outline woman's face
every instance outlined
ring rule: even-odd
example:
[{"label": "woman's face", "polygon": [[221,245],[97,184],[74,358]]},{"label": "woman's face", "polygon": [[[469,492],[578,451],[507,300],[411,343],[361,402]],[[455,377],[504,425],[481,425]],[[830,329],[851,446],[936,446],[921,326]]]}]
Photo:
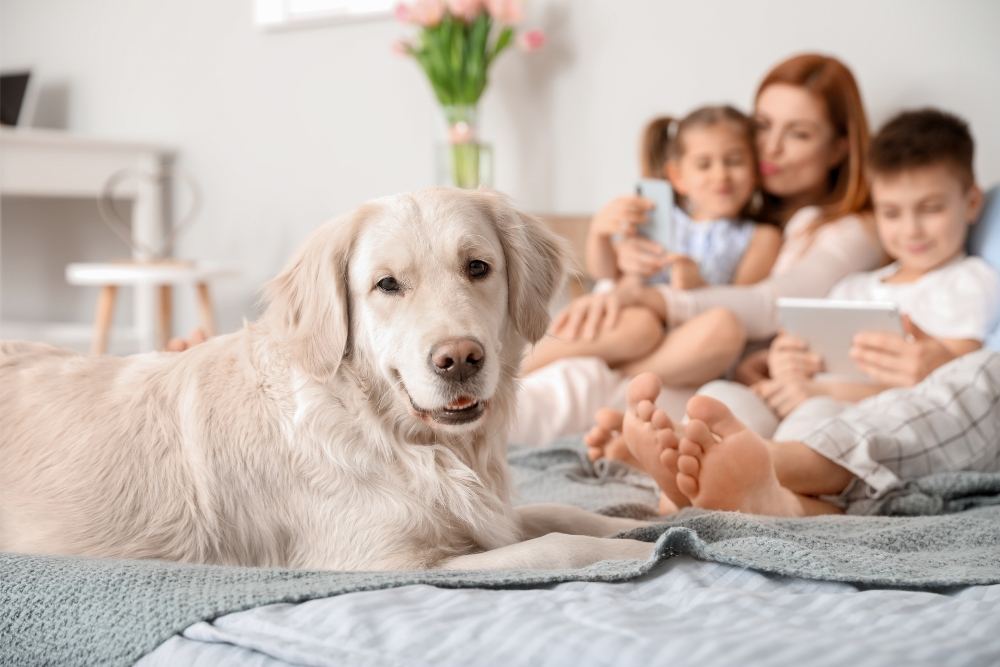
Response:
[{"label": "woman's face", "polygon": [[791,198],[814,195],[818,198],[825,194],[829,171],[842,162],[846,155],[846,139],[836,136],[822,100],[802,87],[786,84],[776,83],[767,86],[758,96],[755,115],[762,184],[764,191],[781,198]]}]

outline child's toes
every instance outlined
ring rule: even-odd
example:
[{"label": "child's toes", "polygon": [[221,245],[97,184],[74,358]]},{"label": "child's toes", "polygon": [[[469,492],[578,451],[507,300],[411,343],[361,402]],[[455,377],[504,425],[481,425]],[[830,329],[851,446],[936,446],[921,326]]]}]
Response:
[{"label": "child's toes", "polygon": [[699,487],[697,478],[683,473],[678,472],[676,476],[676,484],[678,489],[682,494],[690,499],[694,498],[698,495]]},{"label": "child's toes", "polygon": [[704,450],[699,444],[686,437],[681,439],[677,448],[680,455],[692,457],[700,457],[704,455]]},{"label": "child's toes", "polygon": [[654,412],[650,420],[654,427],[658,429],[673,429],[673,423],[664,411],[656,409]]},{"label": "child's toes", "polygon": [[634,404],[644,400],[654,400],[660,392],[662,387],[662,383],[656,375],[647,371],[638,375],[630,381],[629,385],[627,398],[628,402]]},{"label": "child's toes", "polygon": [[658,449],[662,452],[664,450],[672,447],[676,443],[676,439],[672,431],[668,430],[659,430],[655,432],[655,438]]},{"label": "child's toes", "polygon": [[621,430],[624,416],[622,412],[609,408],[601,408],[594,414],[594,420],[597,426],[609,431],[616,431]]},{"label": "child's toes", "polygon": [[656,411],[655,404],[648,400],[642,400],[636,406],[635,411],[636,415],[641,421],[648,422],[650,421],[655,411]]},{"label": "child's toes", "polygon": [[667,447],[660,452],[660,461],[663,466],[671,470],[676,471],[679,454],[678,450],[673,447]]},{"label": "child's toes", "polygon": [[697,478],[700,473],[701,468],[699,458],[692,456],[682,455],[678,457],[677,464],[677,468],[678,472],[689,476]]},{"label": "child's toes", "polygon": [[692,420],[686,425],[684,435],[686,440],[690,441],[704,448],[715,442],[715,439],[708,427],[705,423],[697,420]]},{"label": "child's toes", "polygon": [[610,432],[599,426],[595,426],[590,429],[584,437],[584,441],[587,446],[595,448],[602,447],[607,443],[611,436]]}]

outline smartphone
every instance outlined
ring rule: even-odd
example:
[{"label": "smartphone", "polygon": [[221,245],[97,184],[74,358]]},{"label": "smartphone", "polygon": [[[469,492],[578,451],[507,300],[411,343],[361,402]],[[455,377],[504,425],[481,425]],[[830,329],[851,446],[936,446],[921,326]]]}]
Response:
[{"label": "smartphone", "polygon": [[645,178],[638,181],[636,187],[636,194],[654,202],[655,208],[649,213],[649,222],[638,229],[640,233],[647,238],[655,241],[668,250],[674,249],[676,245],[674,219],[673,221],[674,196],[672,188],[668,181],[661,179]]}]

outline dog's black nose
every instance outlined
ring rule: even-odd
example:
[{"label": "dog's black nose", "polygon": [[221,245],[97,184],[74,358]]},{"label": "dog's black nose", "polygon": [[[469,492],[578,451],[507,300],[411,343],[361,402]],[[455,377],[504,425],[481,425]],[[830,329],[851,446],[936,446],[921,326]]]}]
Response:
[{"label": "dog's black nose", "polygon": [[440,376],[451,381],[460,382],[471,378],[481,369],[485,354],[481,345],[475,340],[468,338],[456,338],[442,341],[431,349],[429,361],[432,369]]}]

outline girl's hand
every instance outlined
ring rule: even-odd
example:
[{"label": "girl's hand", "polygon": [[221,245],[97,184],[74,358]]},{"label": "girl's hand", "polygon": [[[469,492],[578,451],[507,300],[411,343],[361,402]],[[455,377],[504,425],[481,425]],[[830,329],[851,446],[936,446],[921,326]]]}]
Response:
[{"label": "girl's hand", "polygon": [[903,324],[906,337],[890,333],[866,332],[855,335],[851,351],[851,356],[858,368],[878,383],[896,387],[908,387],[918,383],[939,367],[953,360],[957,356],[939,340],[928,335],[913,323],[908,316],[903,315]]},{"label": "girl's hand", "polygon": [[770,377],[777,380],[806,380],[810,379],[823,369],[822,357],[811,352],[805,341],[789,334],[781,333],[773,341],[768,351],[768,365]]},{"label": "girl's hand", "polygon": [[550,334],[566,341],[584,340],[593,341],[601,332],[613,328],[617,322],[621,309],[630,304],[625,302],[629,293],[616,290],[611,292],[585,295],[573,300],[554,320],[550,328]]},{"label": "girl's hand", "polygon": [[815,383],[799,378],[786,380],[763,380],[752,386],[752,390],[765,402],[779,418],[784,419],[796,408],[808,399],[821,393]]},{"label": "girl's hand", "polygon": [[697,263],[691,258],[685,255],[673,253],[668,253],[666,257],[667,265],[671,267],[670,281],[670,285],[675,288],[683,290],[695,289],[706,286],[707,284],[702,277]]},{"label": "girl's hand", "polygon": [[589,229],[589,233],[609,238],[616,234],[622,234],[626,236],[635,236],[637,232],[636,228],[647,222],[648,212],[654,208],[654,203],[650,200],[636,196],[623,196],[615,199],[606,204],[593,218]]},{"label": "girl's hand", "polygon": [[621,273],[625,275],[637,275],[643,278],[648,278],[660,272],[667,266],[669,254],[663,247],[654,241],[637,236],[623,239],[616,247],[617,265]]}]

